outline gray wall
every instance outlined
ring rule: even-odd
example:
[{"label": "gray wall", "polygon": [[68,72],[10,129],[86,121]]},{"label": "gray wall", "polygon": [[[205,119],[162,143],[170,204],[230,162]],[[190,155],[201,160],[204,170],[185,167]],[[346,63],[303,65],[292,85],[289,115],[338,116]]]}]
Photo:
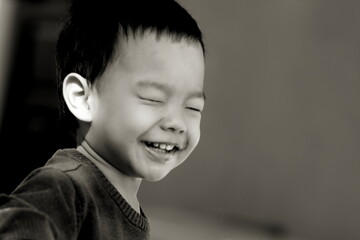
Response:
[{"label": "gray wall", "polygon": [[208,99],[203,117],[201,142],[189,160],[160,182],[143,184],[140,196],[145,205],[155,204],[188,208],[228,216],[235,219],[283,224],[291,233],[317,240],[351,240],[360,239],[359,223],[360,215],[360,126],[360,80],[360,1],[306,0],[180,0],[182,4],[192,13],[203,30],[208,51],[205,89]]}]

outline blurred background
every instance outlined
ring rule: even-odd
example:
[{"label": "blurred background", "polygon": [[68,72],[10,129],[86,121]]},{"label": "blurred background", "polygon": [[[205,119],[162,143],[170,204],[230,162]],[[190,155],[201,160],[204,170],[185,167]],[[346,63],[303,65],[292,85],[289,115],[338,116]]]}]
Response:
[{"label": "blurred background", "polygon": [[[203,31],[207,50],[205,90],[207,99],[202,125],[202,137],[198,147],[187,161],[161,181],[152,183],[144,182],[139,194],[144,210],[152,223],[153,240],[178,239],[241,240],[277,239],[296,240],[360,240],[360,106],[360,1],[314,0],[178,0],[198,22]],[[65,13],[67,0],[0,0],[0,145],[2,156],[0,160],[0,192],[8,193],[35,167],[43,165],[56,149],[72,146],[71,142],[57,125],[57,97],[55,81],[54,48],[61,20]]]}]

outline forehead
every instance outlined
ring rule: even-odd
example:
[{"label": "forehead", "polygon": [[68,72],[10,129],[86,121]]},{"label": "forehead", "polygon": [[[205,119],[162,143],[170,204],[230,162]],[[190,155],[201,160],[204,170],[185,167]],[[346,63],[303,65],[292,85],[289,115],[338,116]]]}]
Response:
[{"label": "forehead", "polygon": [[159,36],[154,33],[149,32],[140,36],[130,36],[125,39],[119,40],[117,48],[117,55],[116,59],[111,65],[109,71],[116,71],[129,78],[142,80],[147,79],[157,80],[166,82],[171,79],[176,79],[180,84],[182,79],[191,79],[202,87],[205,65],[203,52],[201,44],[197,42],[193,42],[185,39],[174,39],[166,35]]},{"label": "forehead", "polygon": [[204,64],[204,55],[201,43],[188,39],[185,37],[177,37],[173,35],[165,34],[160,34],[150,31],[145,31],[147,32],[130,34],[126,37],[120,37],[117,46],[117,57],[121,64],[131,64],[136,63],[137,67],[142,63],[147,66],[158,63],[156,62],[165,59],[170,60],[173,62],[180,61],[187,58],[187,61],[196,60]]},{"label": "forehead", "polygon": [[111,63],[107,67],[104,73],[97,82],[99,93],[111,91],[109,95],[120,97],[120,95],[126,96],[130,92],[134,91],[134,89],[141,82],[152,82],[148,86],[163,85],[159,88],[172,90],[165,93],[169,94],[176,93],[177,96],[183,96],[203,95],[203,91],[205,64],[203,52],[201,44],[196,42],[190,42],[185,40],[175,41],[165,36],[158,38],[154,33],[139,37],[130,37],[126,39],[119,40],[117,47],[117,55]]}]

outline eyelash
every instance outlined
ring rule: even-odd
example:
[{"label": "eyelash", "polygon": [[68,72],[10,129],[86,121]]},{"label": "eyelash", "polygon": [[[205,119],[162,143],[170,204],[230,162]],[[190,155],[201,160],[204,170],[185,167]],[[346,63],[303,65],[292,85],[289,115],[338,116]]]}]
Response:
[{"label": "eyelash", "polygon": [[[164,103],[164,101],[157,100],[148,98],[140,97],[140,99],[146,101],[154,103]],[[197,112],[201,113],[202,111],[202,110],[195,108],[190,107],[186,107],[186,109]]]},{"label": "eyelash", "polygon": [[200,109],[189,107],[187,107],[187,109],[201,113],[202,111]]},{"label": "eyelash", "polygon": [[153,99],[140,97],[141,100],[152,102],[157,103],[165,103],[162,101]]}]

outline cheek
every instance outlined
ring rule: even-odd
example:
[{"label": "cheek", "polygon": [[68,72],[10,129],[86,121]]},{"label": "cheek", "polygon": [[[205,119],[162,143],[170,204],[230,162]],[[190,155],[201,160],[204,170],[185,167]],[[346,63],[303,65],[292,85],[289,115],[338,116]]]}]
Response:
[{"label": "cheek", "polygon": [[190,121],[188,129],[189,138],[191,139],[191,144],[194,149],[198,143],[200,139],[201,132],[200,127],[200,119],[195,119],[191,121]]},{"label": "cheek", "polygon": [[159,115],[156,111],[152,111],[148,108],[140,105],[131,103],[127,103],[125,106],[123,105],[113,109],[107,115],[111,126],[109,126],[111,130],[118,133],[116,134],[121,134],[126,138],[133,139],[138,137],[145,132],[152,126],[156,123]]}]

